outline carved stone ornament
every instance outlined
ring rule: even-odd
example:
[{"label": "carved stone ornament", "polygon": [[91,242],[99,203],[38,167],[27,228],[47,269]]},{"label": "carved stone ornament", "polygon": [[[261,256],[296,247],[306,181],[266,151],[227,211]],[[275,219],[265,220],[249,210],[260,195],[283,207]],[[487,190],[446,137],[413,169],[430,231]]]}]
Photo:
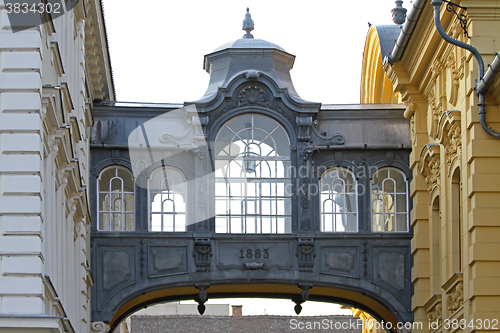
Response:
[{"label": "carved stone ornament", "polygon": [[436,321],[441,322],[442,318],[442,307],[441,303],[438,303],[436,306],[431,309],[432,310],[427,313],[427,318],[430,322],[434,322]]},{"label": "carved stone ornament", "polygon": [[453,105],[456,105],[458,96],[458,92],[460,83],[460,75],[456,63],[455,52],[451,51],[446,62],[447,71],[446,69],[446,93],[449,97],[448,102]]},{"label": "carved stone ornament", "polygon": [[303,156],[303,160],[306,161],[310,158],[315,151],[319,151],[314,144],[310,141],[303,146],[301,148],[301,153]]},{"label": "carved stone ornament", "polygon": [[457,283],[456,287],[447,294],[448,306],[448,310],[452,311],[452,312],[456,310],[462,305],[463,301],[463,283],[462,281],[458,283]]},{"label": "carved stone ornament", "polygon": [[427,318],[429,322],[429,328],[433,330],[437,329],[441,325],[442,317],[442,293],[435,293],[426,303],[424,306],[426,313]]},{"label": "carved stone ornament", "polygon": [[146,261],[145,256],[144,256],[146,252],[144,248],[145,243],[144,239],[139,241],[140,247],[138,254],[139,252],[139,258],[140,266],[139,264],[140,270],[140,274],[142,278],[144,275],[144,270],[145,266],[144,262]]},{"label": "carved stone ornament", "polygon": [[415,145],[416,139],[415,117],[413,114],[410,119],[410,134],[412,145]]},{"label": "carved stone ornament", "polygon": [[217,111],[210,117],[213,118],[215,120],[219,118],[222,115],[230,110],[231,110],[237,107],[237,105],[232,99],[226,103],[223,108],[218,111]]},{"label": "carved stone ornament", "polygon": [[414,101],[408,93],[403,100],[404,105],[405,103],[406,109],[404,113],[405,118],[409,118],[409,117],[413,116],[414,113],[416,109],[416,106]]},{"label": "carved stone ornament", "polygon": [[108,333],[110,329],[110,328],[109,324],[100,321],[98,322],[92,322],[91,325],[91,332],[102,333]]},{"label": "carved stone ornament", "polygon": [[430,86],[428,90],[427,99],[429,107],[429,113],[428,117],[431,123],[429,124],[430,132],[430,137],[436,138],[438,125],[440,116],[443,112],[443,108],[446,101],[446,95],[444,90],[440,88],[441,84],[440,83],[442,79],[442,74],[444,66],[439,60],[435,60],[431,68],[431,73]]},{"label": "carved stone ornament", "polygon": [[426,175],[425,181],[428,187],[428,191],[431,192],[434,187],[439,186],[440,174],[440,164],[439,160],[435,159],[431,159],[433,160],[429,161],[427,174]]},{"label": "carved stone ornament", "polygon": [[[461,158],[462,152],[461,112],[458,110],[450,110],[443,113],[440,119],[437,138],[444,147],[445,158],[444,159],[448,168],[449,172],[454,165],[454,161]],[[451,176],[450,171],[447,176]]]},{"label": "carved stone ornament", "polygon": [[445,156],[445,160],[448,167],[450,167],[455,157],[460,157],[462,148],[461,143],[461,131],[458,126],[454,126],[450,131],[448,131],[447,135],[444,140]]},{"label": "carved stone ornament", "polygon": [[313,122],[312,117],[296,117],[296,121],[299,131],[298,135],[298,139],[301,141],[309,141],[311,138],[311,134],[312,126]]},{"label": "carved stone ornament", "polygon": [[421,160],[418,168],[420,172],[425,178],[425,182],[427,185],[427,189],[429,193],[433,192],[437,188],[439,188],[441,180],[440,167],[440,163],[439,144],[426,144],[421,153]]},{"label": "carved stone ornament", "polygon": [[198,272],[209,272],[210,268],[212,253],[212,249],[211,242],[210,238],[195,238],[195,251],[192,253],[195,259],[195,263]]},{"label": "carved stone ornament", "polygon": [[266,267],[265,263],[252,262],[250,263],[245,263],[243,264],[243,268],[246,270],[264,270]]},{"label": "carved stone ornament", "polygon": [[249,105],[265,105],[267,97],[265,91],[259,87],[257,86],[247,86],[240,91],[239,98],[239,104],[240,106]]},{"label": "carved stone ornament", "polygon": [[314,243],[314,238],[304,238],[302,239],[298,239],[297,253],[298,261],[299,271],[304,272],[312,272],[314,264],[314,258],[316,254]]}]

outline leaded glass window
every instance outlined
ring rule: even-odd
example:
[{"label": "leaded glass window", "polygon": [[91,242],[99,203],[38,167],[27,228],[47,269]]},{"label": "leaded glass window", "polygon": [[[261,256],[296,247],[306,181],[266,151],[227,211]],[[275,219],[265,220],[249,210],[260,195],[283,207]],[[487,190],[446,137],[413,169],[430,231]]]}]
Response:
[{"label": "leaded glass window", "polygon": [[321,231],[326,232],[341,232],[358,231],[357,194],[357,184],[353,173],[349,170],[345,168],[333,168],[326,171],[323,175],[320,182],[321,190],[320,198],[321,202]]},{"label": "leaded glass window", "polygon": [[224,124],[217,135],[214,146],[216,168],[215,179],[215,198],[216,232],[223,233],[290,233],[292,224],[291,210],[290,143],[288,135],[283,126],[270,117],[256,114],[247,114],[233,118]]},{"label": "leaded glass window", "polygon": [[149,229],[152,231],[175,232],[182,232],[186,231],[186,181],[183,174],[177,169],[169,167],[165,167],[157,170],[152,173],[149,183],[149,190],[150,224]]},{"label": "leaded glass window", "polygon": [[379,232],[404,232],[408,231],[408,186],[406,178],[402,172],[394,168],[383,168],[376,171],[372,180],[371,202],[372,210],[372,231]]},{"label": "leaded glass window", "polygon": [[129,231],[135,229],[134,216],[134,180],[131,172],[123,167],[113,166],[102,171],[98,179],[98,230],[105,231]]}]

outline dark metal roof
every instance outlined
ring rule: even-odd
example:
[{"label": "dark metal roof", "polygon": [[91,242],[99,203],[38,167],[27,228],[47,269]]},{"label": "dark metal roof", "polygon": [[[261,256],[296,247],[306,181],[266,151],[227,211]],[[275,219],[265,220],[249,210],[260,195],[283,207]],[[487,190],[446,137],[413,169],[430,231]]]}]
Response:
[{"label": "dark metal roof", "polygon": [[375,26],[379,38],[381,51],[381,62],[386,57],[390,55],[392,51],[401,32],[402,26],[400,25],[381,25]]},{"label": "dark metal roof", "polygon": [[283,48],[275,44],[261,39],[247,38],[242,38],[237,40],[226,43],[216,48],[214,51],[215,52],[230,48],[237,49],[277,49],[286,52]]}]

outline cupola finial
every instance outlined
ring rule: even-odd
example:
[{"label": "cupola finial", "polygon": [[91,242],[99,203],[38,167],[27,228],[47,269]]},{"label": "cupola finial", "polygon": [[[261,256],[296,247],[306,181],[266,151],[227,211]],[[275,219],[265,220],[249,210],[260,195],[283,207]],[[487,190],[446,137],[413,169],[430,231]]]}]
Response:
[{"label": "cupola finial", "polygon": [[399,25],[403,24],[406,20],[406,15],[407,9],[403,8],[402,5],[403,1],[401,0],[396,0],[396,7],[391,10],[394,23]]},{"label": "cupola finial", "polygon": [[254,31],[254,23],[249,12],[249,8],[247,8],[247,13],[245,14],[245,18],[243,21],[242,26],[242,30],[246,31],[246,34],[242,37],[245,38],[254,38],[253,35],[250,33],[253,29]]}]

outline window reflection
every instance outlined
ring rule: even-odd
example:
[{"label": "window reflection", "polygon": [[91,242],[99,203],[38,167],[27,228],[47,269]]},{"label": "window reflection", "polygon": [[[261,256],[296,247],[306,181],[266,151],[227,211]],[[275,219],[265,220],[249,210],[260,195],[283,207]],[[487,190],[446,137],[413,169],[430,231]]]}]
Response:
[{"label": "window reflection", "polygon": [[98,230],[105,231],[129,231],[135,229],[134,214],[134,180],[131,172],[121,167],[113,166],[102,171],[98,179],[98,194],[99,198],[98,217]]},{"label": "window reflection", "polygon": [[182,173],[176,169],[168,167],[157,170],[153,173],[150,179],[149,185],[150,207],[150,231],[177,232],[182,232],[186,231],[186,182]]},{"label": "window reflection", "polygon": [[291,208],[290,145],[288,136],[284,128],[276,121],[266,116],[254,114],[248,114],[233,118],[223,125],[217,136],[214,145],[216,169],[215,199],[216,227],[216,232],[223,233],[291,233]]},{"label": "window reflection", "polygon": [[375,172],[372,181],[372,193],[371,197],[372,213],[372,231],[384,232],[385,231],[408,231],[408,210],[407,181],[402,172],[394,168],[384,168]]},{"label": "window reflection", "polygon": [[356,183],[353,173],[347,169],[343,168],[333,168],[324,173],[321,179],[321,193],[320,197],[321,203],[321,231],[328,232],[334,232],[357,231],[358,227],[357,216],[357,202]]}]

